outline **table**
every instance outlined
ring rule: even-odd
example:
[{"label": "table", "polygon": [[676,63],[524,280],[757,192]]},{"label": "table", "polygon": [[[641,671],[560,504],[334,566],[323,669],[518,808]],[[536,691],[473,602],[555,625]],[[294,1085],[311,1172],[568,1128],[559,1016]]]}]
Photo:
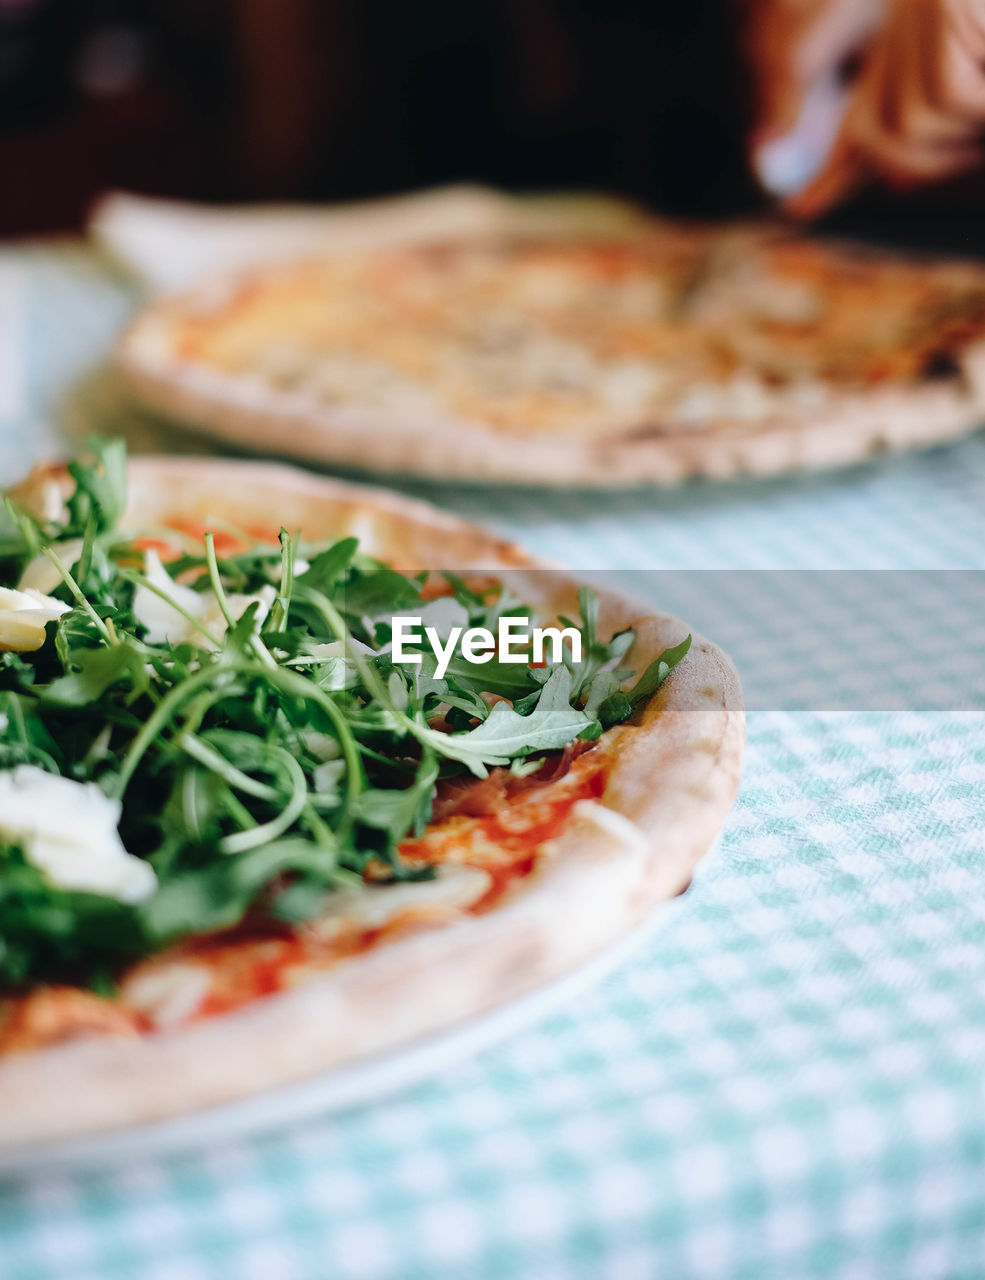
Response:
[{"label": "table", "polygon": [[[223,1147],[88,1173],[42,1175],[0,1187],[0,1280],[203,1280],[295,1277],[428,1280],[637,1280],[727,1277],[731,1280],[980,1278],[985,1259],[985,723],[981,712],[762,712],[751,713],[744,785],[721,844],[637,955],[565,1010],[472,1061],[375,1106]],[[839,475],[689,487],[676,493],[558,494],[416,484],[400,486],[481,520],[576,568],[985,568],[985,436],[927,454],[890,459]],[[139,447],[189,447],[179,436],[148,437],[127,424],[110,389],[87,374],[134,303],[129,286],[78,242],[50,242],[0,253],[0,480],[10,483],[36,456],[71,447],[88,426],[123,427]]]}]

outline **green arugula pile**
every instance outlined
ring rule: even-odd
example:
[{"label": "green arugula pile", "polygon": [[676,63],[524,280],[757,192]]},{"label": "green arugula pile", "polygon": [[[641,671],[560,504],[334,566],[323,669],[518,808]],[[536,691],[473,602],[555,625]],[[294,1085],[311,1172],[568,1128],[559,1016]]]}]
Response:
[{"label": "green arugula pile", "polygon": [[[657,658],[630,689],[620,662],[633,640],[627,631],[604,643],[597,636],[598,602],[589,590],[580,599],[582,635],[582,659],[545,668],[454,660],[441,681],[428,650],[419,665],[395,665],[386,651],[392,614],[412,612],[435,622],[456,610],[461,621],[495,630],[500,613],[532,615],[505,588],[478,593],[450,574],[451,596],[422,600],[426,575],[402,575],[360,553],[355,538],[313,545],[282,530],[279,545],[255,545],[239,554],[217,556],[212,538],[166,566],[169,574],[216,598],[229,624],[216,638],[186,613],[192,639],[152,644],[133,610],[138,589],[168,596],[146,579],[144,554],[117,525],[126,503],[126,457],[122,441],[92,441],[92,460],[69,464],[75,487],[62,520],[47,523],[8,500],[0,536],[0,585],[16,588],[26,565],[45,555],[58,572],[60,585],[51,593],[70,609],[47,626],[45,643],[33,652],[0,652],[0,771],[26,764],[98,787],[123,803],[120,835],[127,850],[148,860],[157,876],[157,891],[138,904],[55,887],[18,846],[0,844],[0,988],[56,979],[107,986],[122,964],[184,935],[234,926],[251,909],[292,923],[312,916],[330,889],[358,881],[372,859],[374,878],[410,879],[434,874],[401,860],[397,842],[426,828],[438,779],[506,766],[520,773],[538,768],[539,756],[580,738],[594,739],[649,697],[688,649],[690,638]],[[253,602],[237,620],[226,607],[229,593],[255,594],[265,588],[276,595],[268,611]],[[57,553],[75,539],[70,565]]]}]

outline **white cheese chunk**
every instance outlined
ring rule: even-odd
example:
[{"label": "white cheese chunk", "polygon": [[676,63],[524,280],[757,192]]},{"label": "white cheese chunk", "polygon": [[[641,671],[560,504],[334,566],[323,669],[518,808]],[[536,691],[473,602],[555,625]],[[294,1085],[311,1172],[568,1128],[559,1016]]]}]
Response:
[{"label": "white cheese chunk", "polygon": [[596,801],[580,800],[574,805],[573,816],[578,821],[587,823],[606,836],[638,854],[645,855],[650,847],[650,843],[641,829],[626,816]]},{"label": "white cheese chunk", "polygon": [[167,962],[156,964],[153,960],[148,964],[139,966],[136,972],[124,979],[121,989],[121,996],[125,1004],[145,1016],[155,1027],[164,1028],[180,1025],[196,1013],[210,990],[211,974],[208,968],[197,963]]},{"label": "white cheese chunk", "polygon": [[436,879],[379,885],[366,885],[351,889],[344,889],[330,895],[315,927],[343,922],[367,929],[380,928],[398,914],[408,910],[432,910],[464,911],[477,902],[487,893],[492,883],[490,875],[481,868],[464,865],[448,865],[438,868]]},{"label": "white cheese chunk", "polygon": [[82,891],[133,903],[148,897],[156,888],[156,877],[150,864],[126,852],[117,830],[121,812],[120,802],[107,797],[94,783],[82,783],[55,775],[29,764],[0,773],[0,840],[20,846],[29,862],[43,872],[50,883],[65,890]]},{"label": "white cheese chunk", "polygon": [[[136,588],[133,605],[134,616],[147,630],[146,638],[149,643],[158,644],[170,641],[176,644],[196,636],[195,629],[179,611],[142,583]],[[204,611],[204,598],[187,586],[175,582],[166,571],[156,551],[148,548],[144,554],[144,575],[150,583],[167,593],[171,600],[193,617],[198,618]]]},{"label": "white cheese chunk", "polygon": [[314,730],[307,730],[302,735],[304,745],[319,761],[312,774],[314,790],[320,793],[326,793],[334,791],[345,771],[345,764],[341,758],[341,750],[338,740],[330,735]]},{"label": "white cheese chunk", "polygon": [[[55,590],[62,581],[62,577],[57,568],[43,553],[39,553],[28,564],[22,574],[18,587],[20,591],[32,590],[46,594]],[[78,538],[52,544],[51,548],[66,569],[72,570],[77,563],[85,545],[83,539]]]},{"label": "white cheese chunk", "polygon": [[[255,631],[261,627],[276,599],[276,589],[271,585],[267,585],[254,594],[234,593],[226,593],[226,602],[231,616],[238,621],[252,603],[257,603],[259,607],[256,612],[254,622]],[[217,600],[213,593],[209,592],[200,598],[207,603],[201,619],[206,630],[216,639],[221,639],[228,629],[227,621]]]},{"label": "white cheese chunk", "polygon": [[[144,554],[144,574],[150,583],[167,593],[174,605],[163,599],[147,586],[138,585],[134,598],[134,615],[147,630],[146,640],[152,644],[199,642],[202,635],[181,611],[189,615],[217,641],[227,632],[226,620],[215,594],[210,591],[200,593],[185,585],[175,582],[166,571],[156,551],[149,549]],[[276,592],[273,586],[266,586],[254,594],[227,593],[226,599],[231,615],[238,620],[252,603],[257,602],[256,627],[260,626],[274,603]]]},{"label": "white cheese chunk", "polygon": [[372,647],[350,636],[348,643],[351,648],[347,647],[346,641],[340,639],[328,642],[310,644],[306,650],[306,654],[318,659],[345,658],[353,651],[363,655],[375,656],[376,652]]},{"label": "white cheese chunk", "polygon": [[70,606],[31,588],[24,590],[0,587],[0,651],[26,652],[40,648],[45,640],[45,625],[68,611]]},{"label": "white cheese chunk", "polygon": [[[358,681],[358,669],[355,662],[349,655],[350,651],[342,639],[330,642],[310,644],[303,656],[318,660],[318,683],[327,690],[340,691],[353,686]],[[376,651],[354,638],[350,638],[349,643],[356,652],[374,657]]]},{"label": "white cheese chunk", "polygon": [[47,479],[42,482],[35,500],[35,509],[44,521],[57,524],[63,524],[69,515],[64,488],[57,480]]},{"label": "white cheese chunk", "polygon": [[328,734],[315,730],[308,729],[303,732],[301,736],[306,748],[321,761],[329,761],[338,759],[341,754],[341,750],[338,739]]}]

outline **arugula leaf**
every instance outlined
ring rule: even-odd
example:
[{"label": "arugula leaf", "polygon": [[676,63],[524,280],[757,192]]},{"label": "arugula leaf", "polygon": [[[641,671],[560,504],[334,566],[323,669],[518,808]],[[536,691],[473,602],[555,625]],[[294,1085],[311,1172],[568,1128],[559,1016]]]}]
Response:
[{"label": "arugula leaf", "polygon": [[690,634],[678,644],[665,650],[650,663],[638,680],[628,692],[627,696],[631,706],[635,708],[638,704],[652,696],[664,681],[669,673],[687,654],[691,646],[692,638]]},{"label": "arugula leaf", "polygon": [[86,442],[94,461],[88,462],[74,460],[68,464],[68,471],[77,486],[67,503],[70,519],[61,536],[84,536],[91,521],[98,532],[112,529],[122,515],[126,504],[127,484],[127,459],[125,442],[120,439],[105,439],[93,437]]},{"label": "arugula leaf", "polygon": [[149,689],[149,677],[145,669],[146,657],[142,647],[130,639],[108,648],[78,648],[71,650],[66,664],[70,669],[67,673],[48,684],[41,695],[42,703],[81,707],[98,702],[109,688],[121,682],[128,683],[128,696],[131,701]]},{"label": "arugula leaf", "polygon": [[70,981],[80,972],[88,978],[107,972],[146,950],[146,943],[132,908],[103,896],[55,889],[36,868],[29,864],[18,847],[0,845],[0,985],[15,987],[35,980]]},{"label": "arugula leaf", "polygon": [[479,682],[483,692],[497,695],[514,701],[540,688],[537,679],[537,670],[521,664],[506,664],[494,658],[483,665],[481,677],[477,678],[475,665],[467,662],[457,650],[449,663],[445,677],[453,689],[458,685],[460,693]]},{"label": "arugula leaf", "polygon": [[393,844],[409,832],[415,835],[421,834],[430,816],[434,785],[438,775],[438,764],[433,754],[430,753],[409,787],[399,790],[370,787],[362,792],[355,807],[355,818],[364,825],[385,832]]},{"label": "arugula leaf", "polygon": [[420,601],[420,584],[391,569],[381,567],[367,570],[354,568],[345,583],[337,588],[333,598],[342,609],[346,617],[358,622],[385,613],[389,615],[400,612]]},{"label": "arugula leaf", "polygon": [[272,842],[239,856],[174,875],[137,910],[140,927],[152,945],[162,945],[179,936],[231,927],[239,921],[259,890],[277,876],[292,870],[314,871],[319,867],[319,852],[310,842],[294,838]]},{"label": "arugula leaf", "polygon": [[485,721],[468,733],[445,735],[427,729],[425,740],[440,754],[463,763],[478,776],[485,776],[485,765],[507,765],[513,757],[522,758],[535,752],[560,748],[567,744],[592,724],[584,711],[572,706],[570,701],[574,677],[566,667],[557,667],[542,688],[536,707],[527,715],[521,715],[506,702],[496,702]]},{"label": "arugula leaf", "polygon": [[330,596],[342,576],[349,567],[358,548],[358,538],[348,537],[340,540],[310,560],[308,570],[295,576],[295,583],[305,588],[309,588]]}]

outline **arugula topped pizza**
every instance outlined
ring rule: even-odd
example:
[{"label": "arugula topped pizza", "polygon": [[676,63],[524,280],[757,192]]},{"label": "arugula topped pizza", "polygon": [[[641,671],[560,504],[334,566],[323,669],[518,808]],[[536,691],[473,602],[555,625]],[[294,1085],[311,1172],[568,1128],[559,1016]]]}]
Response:
[{"label": "arugula topped pizza", "polygon": [[[735,790],[742,739],[741,695],[727,658],[676,622],[542,568],[515,548],[420,504],[266,464],[126,457],[120,442],[94,442],[92,459],[39,470],[7,500],[0,554],[0,1149],[162,1117],[238,1097],[406,1043],[505,1001],[568,970],[621,934],[656,902],[678,891],[717,830]],[[469,626],[493,630],[505,614],[560,621],[579,643],[539,659],[472,661],[420,647],[409,663],[394,659],[391,619],[409,613],[434,637]]]},{"label": "arugula topped pizza", "polygon": [[233,274],[151,304],[124,334],[117,353],[124,380],[139,404],[254,448],[394,472],[554,485],[672,483],[691,475],[759,474],[854,462],[886,449],[932,444],[980,425],[985,407],[985,271],[979,263],[936,260],[814,238],[778,225],[695,226],[653,220],[615,238],[483,236],[341,253]]}]

